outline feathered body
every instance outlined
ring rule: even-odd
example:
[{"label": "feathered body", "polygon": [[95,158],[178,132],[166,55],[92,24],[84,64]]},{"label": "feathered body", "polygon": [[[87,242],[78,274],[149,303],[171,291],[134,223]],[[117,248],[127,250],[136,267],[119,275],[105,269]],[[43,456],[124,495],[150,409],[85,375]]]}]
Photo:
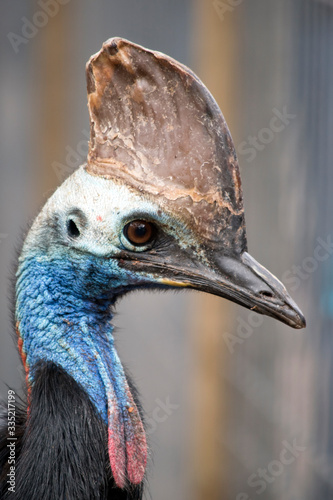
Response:
[{"label": "feathered body", "polygon": [[126,490],[117,488],[112,478],[107,448],[108,430],[103,420],[97,413],[95,408],[83,388],[57,364],[50,362],[40,362],[36,368],[34,382],[29,399],[29,419],[27,419],[27,404],[16,405],[16,433],[17,441],[15,447],[16,460],[15,481],[15,492],[9,491],[9,466],[8,462],[9,454],[7,434],[4,428],[0,440],[0,465],[1,469],[0,498],[17,500],[44,499],[52,500],[65,499],[138,500],[142,498],[142,486],[128,486]]},{"label": "feathered body", "polygon": [[27,400],[17,412],[16,433],[17,460],[15,493],[8,491],[9,455],[6,430],[1,433],[0,452],[1,480],[1,498],[84,500],[103,499],[142,499],[148,452],[142,414],[135,390],[127,376],[115,349],[112,324],[112,309],[118,297],[135,288],[193,288],[226,297],[247,307],[272,316],[296,328],[304,327],[304,318],[282,284],[247,253],[245,226],[238,164],[230,135],[222,115],[209,92],[191,71],[163,54],[153,52],[121,39],[111,39],[90,61],[87,67],[91,136],[88,163],[79,168],[50,198],[34,222],[24,244],[17,269],[15,326],[18,338],[18,346],[26,372]]}]

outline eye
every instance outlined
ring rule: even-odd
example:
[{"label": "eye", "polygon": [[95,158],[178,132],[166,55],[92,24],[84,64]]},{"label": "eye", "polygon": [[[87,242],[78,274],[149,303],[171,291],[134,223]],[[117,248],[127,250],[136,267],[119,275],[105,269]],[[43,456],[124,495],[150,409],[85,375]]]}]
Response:
[{"label": "eye", "polygon": [[129,223],[125,226],[123,230],[123,234],[130,244],[136,247],[143,247],[147,245],[152,242],[156,234],[156,227],[150,222],[142,220],[136,220]]}]

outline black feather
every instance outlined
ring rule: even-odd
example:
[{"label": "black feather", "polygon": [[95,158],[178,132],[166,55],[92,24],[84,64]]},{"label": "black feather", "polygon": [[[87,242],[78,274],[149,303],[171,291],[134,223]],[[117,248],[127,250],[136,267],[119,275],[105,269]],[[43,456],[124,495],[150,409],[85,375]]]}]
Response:
[{"label": "black feather", "polygon": [[8,458],[9,454],[6,421],[0,433],[0,499],[23,500],[138,500],[142,499],[142,484],[136,487],[130,486],[128,490],[121,490],[115,486],[111,474],[107,450],[107,427],[97,413],[86,393],[73,378],[60,367],[50,362],[40,362],[31,392],[29,414],[27,419],[27,407],[16,405],[16,435],[17,439],[16,450],[16,482],[15,493],[8,492]]}]

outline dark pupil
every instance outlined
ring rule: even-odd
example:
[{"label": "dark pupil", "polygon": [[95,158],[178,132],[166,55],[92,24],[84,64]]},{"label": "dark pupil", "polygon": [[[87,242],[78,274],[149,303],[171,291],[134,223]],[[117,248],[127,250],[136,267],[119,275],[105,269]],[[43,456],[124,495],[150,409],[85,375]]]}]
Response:
[{"label": "dark pupil", "polygon": [[135,232],[135,236],[139,239],[143,238],[146,234],[147,232],[147,228],[145,224],[141,223],[142,224],[137,225],[134,230]]},{"label": "dark pupil", "polygon": [[125,227],[125,234],[128,240],[134,245],[138,246],[143,245],[150,241],[153,235],[153,228],[152,224],[146,221],[142,221],[138,220],[139,221],[133,221]]}]

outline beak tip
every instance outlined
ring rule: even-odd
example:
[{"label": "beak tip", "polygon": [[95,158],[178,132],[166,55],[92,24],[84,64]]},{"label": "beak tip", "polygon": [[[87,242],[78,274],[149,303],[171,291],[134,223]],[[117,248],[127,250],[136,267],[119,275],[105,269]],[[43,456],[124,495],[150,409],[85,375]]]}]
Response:
[{"label": "beak tip", "polygon": [[302,329],[306,327],[306,320],[304,315],[302,312],[294,302],[295,301],[289,301],[293,303],[289,305],[290,309],[288,310],[290,311],[288,321],[289,326],[290,326],[296,329]]},{"label": "beak tip", "polygon": [[300,329],[302,329],[306,327],[306,320],[303,314],[300,312],[298,320],[295,326],[295,328]]}]

